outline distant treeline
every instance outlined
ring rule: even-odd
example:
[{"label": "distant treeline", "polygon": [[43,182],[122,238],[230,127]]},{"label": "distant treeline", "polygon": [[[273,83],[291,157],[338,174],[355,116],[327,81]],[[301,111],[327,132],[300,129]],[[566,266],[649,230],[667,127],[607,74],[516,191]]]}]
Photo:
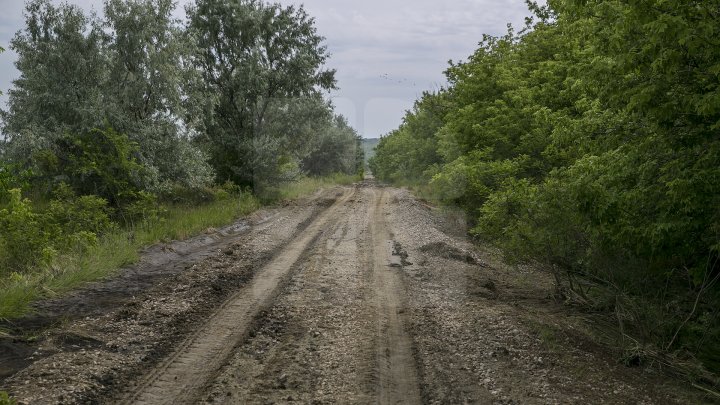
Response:
[{"label": "distant treeline", "polygon": [[9,44],[17,56],[16,66],[20,75],[9,91],[8,109],[1,112],[0,163],[0,283],[10,274],[18,281],[27,270],[49,265],[58,255],[96,244],[97,238],[116,229],[154,219],[163,209],[161,203],[197,203],[252,193],[263,195],[277,193],[276,186],[307,175],[358,174],[364,165],[360,138],[343,117],[336,115],[324,95],[336,86],[335,72],[324,67],[329,54],[310,17],[304,9],[256,0],[197,0],[186,8],[186,22],[174,19],[175,0],[105,0],[102,16],[86,13],[78,6],[46,0],[28,0],[24,11],[25,25]]},{"label": "distant treeline", "polygon": [[370,165],[375,175],[383,180],[420,187],[446,203],[463,206],[473,224],[472,233],[478,240],[499,246],[513,263],[530,263],[555,275],[558,298],[581,303],[602,313],[615,313],[618,341],[631,364],[650,359],[684,365],[684,369],[720,371],[720,265],[720,1],[653,0],[634,2],[615,0],[549,0],[547,7],[529,3],[534,16],[519,33],[511,29],[502,37],[484,36],[478,50],[465,62],[451,64],[446,73],[450,86],[438,92],[425,94],[406,116],[401,127],[382,138]]}]

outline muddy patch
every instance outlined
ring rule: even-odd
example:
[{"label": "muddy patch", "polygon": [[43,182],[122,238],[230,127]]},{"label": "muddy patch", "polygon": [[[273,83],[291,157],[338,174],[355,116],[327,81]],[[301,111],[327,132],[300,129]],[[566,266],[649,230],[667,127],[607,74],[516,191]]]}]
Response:
[{"label": "muddy patch", "polygon": [[9,337],[0,338],[0,380],[8,377],[18,370],[28,366],[32,361],[31,357],[34,351],[33,346],[24,339],[21,339]]},{"label": "muddy patch", "polygon": [[[409,255],[400,242],[396,241],[393,241],[392,252],[392,256],[399,258],[399,262],[397,267],[401,267],[410,266],[414,264],[409,261]],[[391,259],[391,266],[396,262]]]},{"label": "muddy patch", "polygon": [[442,258],[449,259],[476,265],[485,266],[485,264],[471,252],[462,250],[441,241],[427,244],[420,247],[419,250],[424,253]]}]

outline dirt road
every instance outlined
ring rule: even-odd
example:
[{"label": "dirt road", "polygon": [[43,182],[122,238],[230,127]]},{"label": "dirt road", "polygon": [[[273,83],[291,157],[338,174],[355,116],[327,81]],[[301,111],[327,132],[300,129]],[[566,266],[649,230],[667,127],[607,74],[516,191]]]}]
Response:
[{"label": "dirt road", "polygon": [[[14,364],[18,371],[0,383],[23,403],[122,403],[126,404],[235,403],[378,403],[382,404],[449,403],[684,403],[705,399],[651,369],[628,368],[617,363],[614,356],[586,339],[580,318],[547,297],[548,277],[528,269],[514,269],[502,264],[493,253],[474,247],[465,238],[463,217],[439,213],[403,190],[378,186],[370,179],[358,185],[324,191],[297,203],[263,212],[241,223],[242,232],[209,231],[213,243],[198,243],[153,265],[143,264],[116,279],[94,285],[66,301],[92,295],[112,282],[117,294],[111,303],[100,302],[91,309],[61,301],[42,305],[66,308],[57,318],[66,321],[39,330],[31,343],[18,337],[14,340],[32,348],[29,355]],[[178,241],[160,250],[177,251]]]}]

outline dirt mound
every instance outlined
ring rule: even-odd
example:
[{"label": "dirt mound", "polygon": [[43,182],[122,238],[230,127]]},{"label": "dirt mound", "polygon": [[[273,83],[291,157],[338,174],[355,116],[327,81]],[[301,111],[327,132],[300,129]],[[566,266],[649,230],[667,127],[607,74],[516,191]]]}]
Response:
[{"label": "dirt mound", "polygon": [[434,242],[422,246],[419,250],[424,253],[439,257],[463,262],[473,264],[482,265],[482,263],[473,253],[456,248],[444,242]]}]

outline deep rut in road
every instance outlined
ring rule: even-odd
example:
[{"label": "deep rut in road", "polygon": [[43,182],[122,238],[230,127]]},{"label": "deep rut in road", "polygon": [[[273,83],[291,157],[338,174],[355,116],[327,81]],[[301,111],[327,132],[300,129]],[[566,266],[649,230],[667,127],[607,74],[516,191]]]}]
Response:
[{"label": "deep rut in road", "polygon": [[372,250],[368,251],[372,267],[378,315],[378,341],[376,346],[378,359],[378,398],[380,404],[420,403],[420,392],[412,349],[412,341],[406,330],[403,314],[405,312],[402,276],[401,270],[396,267],[391,267],[389,260],[393,253],[393,244],[386,224],[384,207],[387,203],[387,195],[383,189],[372,190],[380,195],[376,197],[370,215],[369,227]]}]

